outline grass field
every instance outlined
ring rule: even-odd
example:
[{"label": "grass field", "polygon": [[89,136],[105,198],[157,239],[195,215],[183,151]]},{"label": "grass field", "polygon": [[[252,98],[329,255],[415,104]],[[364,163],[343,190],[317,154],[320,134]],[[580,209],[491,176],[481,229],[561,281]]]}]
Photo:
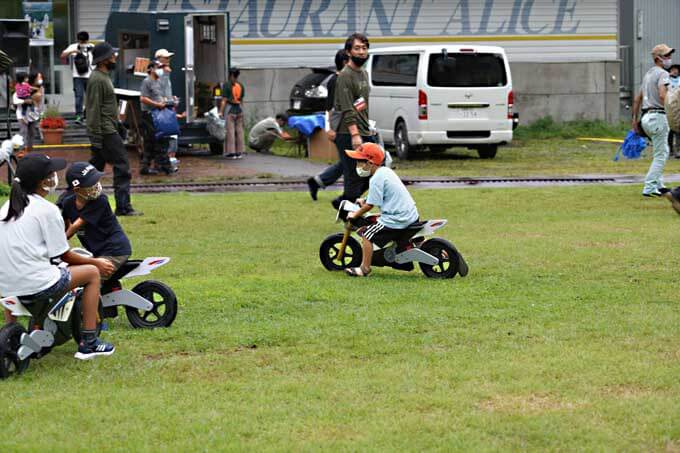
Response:
[{"label": "grass field", "polygon": [[306,193],[277,193],[135,196],[134,203],[146,216],[122,219],[137,256],[171,256],[174,260],[151,276],[173,286],[181,303],[176,323],[169,329],[148,331],[131,330],[123,316],[113,321],[105,337],[117,345],[116,355],[84,364],[73,359],[74,344],[63,345],[16,379],[2,382],[0,451],[28,450],[175,451],[202,450],[628,450],[680,450],[680,321],[676,276],[680,261],[676,247],[678,218],[666,201],[641,199],[638,186],[466,190],[413,191],[422,217],[447,217],[451,223],[440,234],[458,245],[472,269],[468,278],[434,282],[419,274],[376,268],[370,278],[357,280],[321,268],[317,248],[326,235],[340,231],[328,202],[333,194],[323,192],[319,203],[310,202]]}]

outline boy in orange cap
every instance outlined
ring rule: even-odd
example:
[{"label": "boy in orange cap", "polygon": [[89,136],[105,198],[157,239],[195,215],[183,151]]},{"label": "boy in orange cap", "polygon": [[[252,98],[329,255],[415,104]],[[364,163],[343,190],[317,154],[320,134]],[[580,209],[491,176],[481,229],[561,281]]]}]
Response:
[{"label": "boy in orange cap", "polygon": [[372,143],[365,143],[355,151],[345,150],[348,156],[356,161],[356,172],[361,177],[370,177],[368,195],[366,199],[358,199],[359,210],[349,214],[348,219],[361,217],[375,206],[380,207],[381,213],[376,223],[360,229],[358,233],[362,238],[362,263],[360,267],[347,269],[347,274],[351,276],[369,276],[371,269],[371,263],[374,243],[381,247],[400,236],[402,230],[419,220],[419,215],[414,201],[398,175],[391,169],[382,165],[385,158],[385,152],[379,145]]}]

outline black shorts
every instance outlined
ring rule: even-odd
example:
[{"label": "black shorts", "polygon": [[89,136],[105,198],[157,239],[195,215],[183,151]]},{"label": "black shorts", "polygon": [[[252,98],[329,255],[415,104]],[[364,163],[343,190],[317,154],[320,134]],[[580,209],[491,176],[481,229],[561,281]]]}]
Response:
[{"label": "black shorts", "polygon": [[364,227],[362,227],[357,233],[359,236],[380,247],[383,247],[390,242],[398,240],[404,233],[404,229],[396,229],[390,228],[378,222]]}]

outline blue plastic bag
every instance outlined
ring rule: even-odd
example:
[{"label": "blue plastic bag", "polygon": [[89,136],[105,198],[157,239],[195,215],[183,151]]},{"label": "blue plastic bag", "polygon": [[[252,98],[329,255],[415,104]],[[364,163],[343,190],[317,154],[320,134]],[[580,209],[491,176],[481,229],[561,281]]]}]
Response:
[{"label": "blue plastic bag", "polygon": [[308,137],[312,135],[317,128],[325,129],[325,114],[314,114],[312,115],[291,116],[288,120],[288,125],[292,128],[299,130],[304,135]]},{"label": "blue plastic bag", "polygon": [[151,112],[155,133],[155,138],[158,139],[180,134],[180,130],[175,111],[169,108],[162,109],[155,109]]},{"label": "blue plastic bag", "polygon": [[640,159],[642,152],[647,148],[647,140],[638,134],[634,130],[630,130],[627,135],[622,145],[618,149],[613,159],[614,161],[618,161],[621,154],[627,159]]}]

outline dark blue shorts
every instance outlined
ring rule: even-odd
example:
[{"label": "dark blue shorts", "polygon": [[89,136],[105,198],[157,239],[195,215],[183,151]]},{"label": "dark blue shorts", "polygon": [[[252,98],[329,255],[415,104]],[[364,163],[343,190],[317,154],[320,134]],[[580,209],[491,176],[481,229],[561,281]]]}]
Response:
[{"label": "dark blue shorts", "polygon": [[20,296],[20,301],[27,303],[32,303],[44,301],[52,302],[50,301],[57,300],[63,296],[70,289],[71,277],[70,271],[65,267],[60,267],[60,278],[55,284],[44,290],[29,296]]}]

